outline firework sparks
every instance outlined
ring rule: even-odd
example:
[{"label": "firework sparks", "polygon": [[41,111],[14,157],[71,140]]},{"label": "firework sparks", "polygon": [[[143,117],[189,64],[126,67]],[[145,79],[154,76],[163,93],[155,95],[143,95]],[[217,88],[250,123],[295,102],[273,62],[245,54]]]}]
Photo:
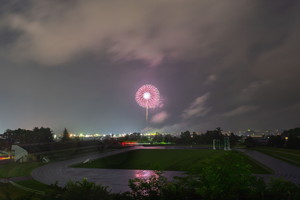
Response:
[{"label": "firework sparks", "polygon": [[135,98],[137,103],[142,107],[146,108],[146,120],[148,120],[148,109],[151,108],[155,108],[159,105],[160,99],[160,94],[158,90],[155,86],[148,84],[146,85],[144,85],[137,90]]}]

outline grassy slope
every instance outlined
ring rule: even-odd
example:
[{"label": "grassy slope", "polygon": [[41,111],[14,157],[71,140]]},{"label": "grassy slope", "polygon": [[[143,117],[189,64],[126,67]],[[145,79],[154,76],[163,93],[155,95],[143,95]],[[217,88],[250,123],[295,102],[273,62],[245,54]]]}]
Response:
[{"label": "grassy slope", "polygon": [[32,193],[28,192],[25,191],[15,187],[13,185],[9,184],[0,183],[0,198],[1,200],[8,199],[15,200],[13,199],[18,199],[18,200],[22,199],[27,196],[29,196],[34,197],[31,199],[35,199],[36,195]]},{"label": "grassy slope", "polygon": [[[74,165],[74,167],[95,168],[101,168],[124,169],[136,169],[169,170],[174,170],[185,171],[189,169],[194,163],[201,161],[205,161],[210,158],[216,156],[221,156],[226,153],[236,153],[238,152],[219,151],[200,149],[202,150],[190,149],[154,149],[150,150],[139,150],[131,151],[96,160],[90,163],[84,164],[80,164]],[[260,164],[258,164],[252,160],[247,157],[240,154],[239,159],[242,159],[249,164],[251,169],[252,173],[260,174],[271,173],[266,168],[262,168]]]},{"label": "grassy slope", "polygon": [[33,179],[28,180],[20,181],[16,182],[16,183],[22,186],[32,189],[42,191],[46,190],[48,187],[48,185],[44,184]]},{"label": "grassy slope", "polygon": [[36,162],[31,162],[27,163],[12,163],[0,165],[0,178],[14,177],[21,176],[29,176],[31,172],[33,169],[42,165],[42,163]]},{"label": "grassy slope", "polygon": [[[11,177],[24,176],[29,176],[31,172],[33,169],[42,165],[42,163],[35,162],[32,162],[28,163],[12,163],[1,165],[0,166],[0,177],[3,178]],[[39,197],[38,195],[30,192],[25,191],[10,184],[1,184],[0,182],[0,199],[21,199],[21,197],[31,196],[34,200],[35,198],[33,197]],[[47,189],[47,185],[44,184],[34,180],[27,180],[23,181],[18,181],[17,184],[19,184],[29,188],[42,191]]]},{"label": "grassy slope", "polygon": [[273,157],[290,163],[299,167],[300,167],[300,150],[286,149],[282,148],[266,147],[255,147],[254,150],[256,150],[260,152],[264,153]]}]

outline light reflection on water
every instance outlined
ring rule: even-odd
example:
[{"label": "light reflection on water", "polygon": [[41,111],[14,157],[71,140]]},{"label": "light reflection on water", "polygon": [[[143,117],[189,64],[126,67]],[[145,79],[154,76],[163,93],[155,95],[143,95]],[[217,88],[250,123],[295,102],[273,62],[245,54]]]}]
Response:
[{"label": "light reflection on water", "polygon": [[134,170],[135,176],[135,178],[143,178],[147,179],[154,175],[157,176],[157,174],[152,170]]},{"label": "light reflection on water", "polygon": [[[158,177],[158,176],[155,170],[127,170],[128,172],[131,171],[133,172],[133,174],[134,177],[131,178],[142,178],[147,179],[151,177],[151,176],[155,176]],[[162,174],[162,176],[166,177],[169,180],[173,180],[173,177],[176,176],[185,176],[185,173],[181,171],[163,171]]]}]

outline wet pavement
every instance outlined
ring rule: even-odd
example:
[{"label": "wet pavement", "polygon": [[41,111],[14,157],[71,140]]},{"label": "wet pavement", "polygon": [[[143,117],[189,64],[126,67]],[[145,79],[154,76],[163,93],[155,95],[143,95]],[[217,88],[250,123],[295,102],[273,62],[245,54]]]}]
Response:
[{"label": "wet pavement", "polygon": [[[166,147],[142,147],[138,146],[135,147],[103,153],[85,156],[65,161],[51,163],[35,169],[31,174],[34,179],[40,182],[47,184],[53,184],[57,182],[59,186],[63,186],[67,184],[68,181],[80,181],[85,178],[89,181],[93,182],[107,186],[114,192],[124,192],[129,190],[128,183],[129,179],[138,178],[147,178],[154,174],[154,170],[135,170],[113,169],[105,169],[83,168],[70,168],[71,165],[84,162],[88,159],[92,160],[120,153],[127,151],[139,149],[162,149]],[[163,175],[171,181],[173,176],[183,176],[185,172],[173,171],[166,171]]]},{"label": "wet pavement", "polygon": [[[113,169],[103,169],[81,168],[70,168],[71,165],[84,162],[88,159],[92,160],[136,149],[172,149],[179,148],[183,149],[195,148],[191,146],[183,147],[182,146],[176,147],[146,147],[138,146],[135,147],[90,155],[83,156],[79,158],[47,164],[34,170],[31,175],[36,180],[46,184],[53,184],[57,182],[59,186],[64,186],[69,181],[80,181],[85,178],[90,181],[107,186],[114,192],[124,192],[129,190],[128,183],[129,179],[138,178],[147,178],[154,174],[154,170],[135,170]],[[298,184],[300,184],[300,168],[294,166],[264,154],[255,151],[243,150],[239,150],[261,163],[274,170],[275,174],[273,175],[259,175],[267,180],[273,177],[280,177]],[[171,180],[173,176],[184,176],[184,172],[176,171],[165,171],[164,176]],[[208,149],[208,147],[200,147],[204,149]]]},{"label": "wet pavement", "polygon": [[242,152],[271,169],[274,171],[274,175],[255,175],[258,176],[262,177],[267,181],[268,181],[272,178],[282,178],[297,184],[300,184],[300,168],[298,167],[278,159],[272,157],[262,153],[256,151],[244,149],[240,149],[238,150]]},{"label": "wet pavement", "polygon": [[[122,192],[129,191],[128,182],[129,184],[129,179],[138,178],[149,178],[150,176],[156,174],[151,170],[135,170],[113,169],[106,169],[76,168],[68,168],[65,172],[64,176],[71,180],[76,181],[80,181],[84,178],[88,178],[86,180],[107,186],[114,192]],[[163,174],[169,181],[175,176],[182,176],[184,172],[172,171],[167,171]],[[62,186],[66,184],[67,179],[64,179],[58,184]]]}]

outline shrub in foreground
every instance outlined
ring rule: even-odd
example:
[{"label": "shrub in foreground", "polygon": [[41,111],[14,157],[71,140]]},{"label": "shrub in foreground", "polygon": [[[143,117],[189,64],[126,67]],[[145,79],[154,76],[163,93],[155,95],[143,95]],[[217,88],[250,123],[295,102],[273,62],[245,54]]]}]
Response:
[{"label": "shrub in foreground", "polygon": [[42,199],[53,200],[109,200],[113,199],[112,196],[111,192],[109,191],[107,186],[98,185],[92,182],[88,182],[87,179],[83,179],[82,181],[70,182],[64,187],[62,188],[57,186],[57,184],[50,186],[48,191],[46,191],[46,196]]}]

